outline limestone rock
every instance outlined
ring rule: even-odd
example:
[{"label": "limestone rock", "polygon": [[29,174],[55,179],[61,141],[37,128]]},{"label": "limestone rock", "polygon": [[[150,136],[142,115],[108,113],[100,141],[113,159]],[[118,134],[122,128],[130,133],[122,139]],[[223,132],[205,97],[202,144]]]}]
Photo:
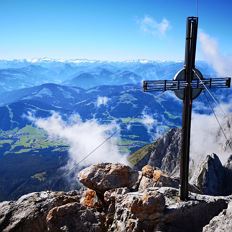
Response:
[{"label": "limestone rock", "polygon": [[[143,191],[150,187],[161,187],[165,186],[166,187],[170,187],[179,188],[179,181],[178,179],[169,177],[169,176],[160,170],[154,170],[151,176],[149,173],[149,175],[143,176],[140,182],[139,187],[139,191]],[[150,176],[150,178],[148,177],[146,176]]]},{"label": "limestone rock", "polygon": [[[179,189],[179,186],[180,182],[179,178],[174,178],[170,177],[165,173],[160,170],[154,170],[153,168],[153,172],[151,175],[151,167],[148,172],[147,170],[147,166],[149,165],[146,165],[146,172],[143,171],[144,169],[144,168],[142,169],[142,173],[144,174],[140,182],[138,190],[141,192],[151,187],[170,187],[174,188]],[[196,186],[189,184],[189,191],[196,193],[201,193],[201,192]]]},{"label": "limestone rock", "polygon": [[95,165],[92,165],[89,167],[82,170],[79,174],[79,181],[87,187],[96,191],[96,192],[103,193],[108,190],[122,187],[126,187],[130,188],[135,187],[137,186],[141,177],[141,174],[137,171],[132,170],[129,166],[124,165],[120,164],[103,163]]},{"label": "limestone rock", "polygon": [[121,188],[113,189],[109,190],[104,193],[104,201],[109,204],[110,203],[114,202],[115,204],[116,199],[128,193],[129,192],[130,192],[128,188],[124,187],[125,188]]},{"label": "limestone rock", "polygon": [[134,192],[129,193],[116,199],[115,206],[115,212],[113,221],[109,231],[116,231],[120,232],[129,231],[133,232],[138,231],[152,231],[152,229],[156,223],[163,214],[165,207],[165,199],[163,194],[159,193],[155,190],[150,190],[152,191],[147,191],[143,193]]},{"label": "limestone rock", "polygon": [[224,168],[221,163],[217,155],[215,154],[211,154],[213,155],[208,155],[205,160],[201,165],[197,174],[193,177],[192,182],[193,183],[204,193],[202,194],[213,195],[222,195],[224,190],[223,191],[225,173],[224,172]]},{"label": "limestone rock", "polygon": [[218,197],[203,195],[192,193],[189,196],[189,201],[180,201],[178,195],[178,190],[165,187],[163,187],[156,191],[161,193],[165,196],[166,202],[166,207],[165,214],[156,226],[156,231],[175,232],[201,232],[203,227],[208,224],[211,219],[212,218],[220,213],[224,209],[227,207],[228,202],[228,198],[224,197]]},{"label": "limestone rock", "polygon": [[165,199],[163,195],[158,192],[154,191],[144,191],[142,195],[137,199],[133,199],[131,203],[130,200],[130,196],[129,198],[124,200],[125,205],[129,208],[130,212],[135,215],[138,219],[143,220],[153,220],[160,217],[162,215],[165,208]]},{"label": "limestone rock", "polygon": [[[98,190],[88,189],[84,192],[49,192],[33,193],[22,197],[16,201],[0,203],[0,231],[7,232],[13,231],[16,232],[41,232],[48,231],[53,232],[64,231],[71,232],[78,231],[82,232],[86,231],[99,232],[113,231],[122,232],[152,232],[156,231],[171,232],[201,232],[204,226],[209,224],[206,231],[210,231],[208,228],[215,228],[216,231],[222,228],[230,232],[231,206],[216,218],[210,222],[211,219],[227,208],[228,202],[231,201],[232,196],[224,197],[217,197],[197,194],[190,192],[188,201],[181,201],[179,197],[179,189],[175,187],[179,182],[177,178],[172,178],[165,173],[148,165],[140,172],[135,172],[127,166],[116,164],[102,164],[100,165],[93,165],[82,171],[82,178],[88,185]],[[131,186],[137,185],[140,180],[140,192]],[[172,185],[176,188],[168,187],[162,187],[166,185]],[[122,185],[126,187],[115,187]],[[221,220],[225,221],[223,226]],[[95,167],[98,166],[99,170]]]},{"label": "limestone rock", "polygon": [[36,193],[33,193],[25,195],[20,198],[16,201],[12,202],[0,202],[0,231],[6,232],[10,231],[25,232],[42,232],[46,231],[46,216],[49,210],[56,206],[66,204],[72,202],[78,201],[80,197],[77,192],[66,193],[62,192],[40,192]]},{"label": "limestone rock", "polygon": [[232,180],[231,182],[232,178],[232,156],[231,154],[227,161],[224,168],[225,172],[225,179],[223,188],[224,190],[224,195],[228,195],[232,194]]},{"label": "limestone rock", "polygon": [[211,231],[218,232],[227,232],[232,231],[232,201],[231,201],[228,206],[228,208],[224,210],[217,216],[212,219],[208,225],[203,228],[203,232],[213,232]]},{"label": "limestone rock", "polygon": [[76,203],[71,203],[56,207],[50,210],[46,218],[47,228],[48,226],[48,231],[56,232],[60,231],[77,232],[75,231],[81,232],[92,231],[97,232],[101,232],[105,231],[104,222],[104,214],[98,212],[94,209],[87,208],[83,206],[79,203],[75,202]]},{"label": "limestone rock", "polygon": [[180,155],[181,155],[180,151],[181,145],[181,129],[176,128],[172,128],[169,132],[159,139],[158,139],[156,143],[157,143],[155,150],[151,153],[150,158],[148,162],[148,164],[154,167],[157,167],[163,171],[167,172],[168,174],[172,174],[176,172],[179,173]]}]

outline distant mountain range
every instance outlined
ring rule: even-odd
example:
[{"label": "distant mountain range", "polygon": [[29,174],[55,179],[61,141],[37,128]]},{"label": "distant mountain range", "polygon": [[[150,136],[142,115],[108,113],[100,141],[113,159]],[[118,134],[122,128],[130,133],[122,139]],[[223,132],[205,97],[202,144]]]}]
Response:
[{"label": "distant mountain range", "polygon": [[[120,129],[121,140],[118,145],[121,153],[130,153],[153,141],[156,137],[171,128],[181,126],[181,120],[182,102],[171,93],[162,94],[158,93],[143,93],[141,81],[147,79],[153,80],[158,79],[172,79],[175,74],[182,66],[182,62],[156,62],[143,60],[123,62],[106,62],[82,60],[61,61],[41,59],[30,61],[22,60],[0,61],[0,163],[0,174],[1,178],[0,185],[0,200],[15,198],[22,194],[32,191],[40,191],[44,189],[69,189],[67,181],[56,177],[61,176],[59,168],[65,165],[67,161],[68,147],[63,141],[50,141],[45,132],[37,128],[33,124],[26,116],[30,112],[36,117],[44,118],[51,116],[52,112],[58,112],[64,120],[77,113],[84,122],[94,118],[101,124],[116,122]],[[214,71],[204,62],[198,62],[198,67],[205,75],[215,75]],[[231,92],[221,90],[217,92],[224,101],[228,101]],[[210,113],[206,108],[195,108],[199,113]],[[145,119],[151,119],[152,123]],[[6,184],[10,180],[10,184]]]},{"label": "distant mountain range", "polygon": [[[87,89],[101,85],[120,85],[141,83],[142,80],[147,79],[155,80],[156,79],[172,79],[176,73],[183,66],[183,62],[164,62],[146,61],[142,60],[127,62],[109,62],[74,60],[64,62],[45,59],[31,61],[23,60],[16,60],[8,61],[0,60],[0,93],[17,89],[25,88],[43,84],[46,83],[52,83],[70,85]],[[198,62],[197,66],[204,74],[211,75],[215,75],[215,73],[205,62]]]}]

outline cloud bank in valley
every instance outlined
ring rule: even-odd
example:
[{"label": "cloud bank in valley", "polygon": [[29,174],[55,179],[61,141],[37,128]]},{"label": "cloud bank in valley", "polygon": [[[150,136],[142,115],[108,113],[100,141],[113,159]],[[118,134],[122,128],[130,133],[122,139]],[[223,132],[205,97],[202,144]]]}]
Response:
[{"label": "cloud bank in valley", "polygon": [[[197,164],[202,159],[208,154],[216,153],[219,157],[222,162],[226,162],[228,157],[232,152],[228,145],[225,149],[226,139],[221,131],[220,133],[220,128],[213,114],[209,114],[211,115],[193,113],[192,118],[191,145],[191,151],[192,157]],[[219,46],[218,41],[214,38],[206,33],[200,30],[199,34],[200,50],[205,60],[216,72],[218,76],[232,76],[232,56],[226,55],[221,52]],[[231,128],[227,127],[232,123],[232,102],[225,104],[221,103],[221,104],[214,108],[220,122],[223,126],[226,134],[229,140],[232,140],[231,133]],[[198,107],[202,107],[206,109],[205,105],[198,104]],[[223,107],[223,110],[226,115],[222,114],[222,109]]]},{"label": "cloud bank in valley", "polygon": [[[158,121],[155,117],[156,117],[154,114],[154,116],[149,113],[146,112],[146,109],[145,109],[142,114],[142,116],[140,120],[140,124],[141,122],[145,127],[147,130],[147,131],[151,138],[151,141],[149,142],[153,142],[164,134],[165,130],[164,129],[164,123],[162,121]],[[164,117],[162,117],[163,119],[164,121],[165,120]]]},{"label": "cloud bank in valley", "polygon": [[147,129],[148,133],[151,133],[151,131],[153,127],[154,124],[158,122],[150,115],[145,113],[143,113],[142,117],[141,122]]},{"label": "cloud bank in valley", "polygon": [[[29,118],[33,121],[36,126],[45,130],[52,139],[56,139],[57,138],[62,139],[70,146],[69,151],[70,160],[69,165],[71,167],[85,158],[87,154],[88,154],[101,144],[111,135],[116,131],[114,130],[119,130],[118,126],[114,123],[103,125],[100,124],[95,120],[82,121],[78,115],[74,115],[67,121],[69,122],[64,121],[60,115],[54,112],[50,117],[46,118],[35,118],[30,115]],[[117,134],[108,140],[90,156],[83,161],[79,164],[80,167],[102,162],[110,162],[115,163],[119,162],[127,164],[125,157],[121,155],[119,151],[117,146],[118,134]]]},{"label": "cloud bank in valley", "polygon": [[[214,153],[218,155],[222,163],[225,163],[230,155],[232,154],[232,151],[228,145],[226,147],[227,141],[223,134],[220,130],[220,127],[217,122],[213,114],[205,115],[207,114],[200,114],[193,112],[192,116],[191,137],[191,149],[190,147],[191,158],[194,160],[195,164],[199,164],[201,160],[202,160],[208,155]],[[219,120],[219,121],[223,128],[227,138],[232,141],[231,129],[230,124],[232,127],[232,103],[222,104],[214,108],[216,114]],[[221,108],[222,106],[226,114],[226,116],[222,114]]]}]

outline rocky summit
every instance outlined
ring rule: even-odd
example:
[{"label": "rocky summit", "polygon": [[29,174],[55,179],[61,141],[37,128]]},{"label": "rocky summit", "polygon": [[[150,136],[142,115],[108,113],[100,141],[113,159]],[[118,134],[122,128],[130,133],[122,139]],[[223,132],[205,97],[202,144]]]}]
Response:
[{"label": "rocky summit", "polygon": [[120,164],[102,163],[85,168],[81,171],[77,177],[84,186],[81,191],[61,192],[37,192],[25,195],[15,201],[6,201],[0,203],[0,231],[7,232],[40,232],[49,231],[54,232],[63,231],[72,232],[76,231],[81,232],[89,231],[96,232],[112,231],[123,232],[151,232],[155,231],[172,232],[177,232],[186,231],[190,232],[211,231],[232,231],[231,216],[231,212],[232,196],[211,196],[198,194],[202,191],[194,185],[189,186],[191,190],[188,202],[179,201],[179,179],[171,177],[166,173],[149,165],[144,166],[141,171],[136,171],[128,166]]}]

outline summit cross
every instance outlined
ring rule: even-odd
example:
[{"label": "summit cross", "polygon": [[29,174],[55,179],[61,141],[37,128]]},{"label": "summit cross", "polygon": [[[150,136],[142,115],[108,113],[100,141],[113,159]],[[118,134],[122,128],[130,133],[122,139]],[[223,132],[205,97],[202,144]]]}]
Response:
[{"label": "summit cross", "polygon": [[193,100],[199,96],[201,92],[204,88],[230,88],[231,79],[230,77],[222,78],[215,78],[205,79],[199,70],[195,68],[196,45],[197,39],[198,17],[187,17],[186,35],[185,52],[185,57],[184,68],[178,72],[175,76],[173,80],[161,80],[143,81],[143,88],[145,92],[158,91],[163,91],[170,90],[174,91],[175,95],[183,101],[182,122],[182,137],[180,169],[180,199],[186,201],[188,200],[188,189],[189,167],[190,138],[191,124],[192,104]]}]

